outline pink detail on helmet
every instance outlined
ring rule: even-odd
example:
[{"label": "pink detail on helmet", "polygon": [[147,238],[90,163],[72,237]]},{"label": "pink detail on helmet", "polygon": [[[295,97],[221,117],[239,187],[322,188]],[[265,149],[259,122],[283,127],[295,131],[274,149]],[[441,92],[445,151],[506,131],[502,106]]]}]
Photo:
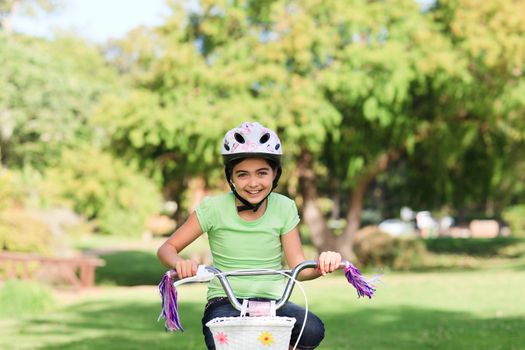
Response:
[{"label": "pink detail on helmet", "polygon": [[250,133],[251,132],[251,128],[249,123],[243,123],[241,130],[242,132],[246,134],[246,133]]}]

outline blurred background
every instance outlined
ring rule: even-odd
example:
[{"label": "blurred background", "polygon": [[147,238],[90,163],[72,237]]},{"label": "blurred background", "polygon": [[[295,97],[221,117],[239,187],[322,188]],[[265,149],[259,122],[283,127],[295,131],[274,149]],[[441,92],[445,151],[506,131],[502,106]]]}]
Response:
[{"label": "blurred background", "polygon": [[[0,251],[0,276],[3,281],[14,278],[76,287],[154,285],[163,269],[153,256],[156,248],[192,211],[204,196],[229,190],[223,178],[219,145],[225,132],[244,121],[257,121],[277,131],[284,145],[284,173],[277,191],[295,199],[301,214],[301,232],[309,258],[324,250],[337,250],[363,268],[386,271],[462,271],[497,266],[505,271],[524,262],[525,248],[525,1],[498,0],[386,1],[342,0],[250,0],[134,1],[0,0]],[[201,262],[210,263],[205,237],[185,253]],[[40,267],[58,265],[67,260],[71,268],[47,274],[44,282]]]}]

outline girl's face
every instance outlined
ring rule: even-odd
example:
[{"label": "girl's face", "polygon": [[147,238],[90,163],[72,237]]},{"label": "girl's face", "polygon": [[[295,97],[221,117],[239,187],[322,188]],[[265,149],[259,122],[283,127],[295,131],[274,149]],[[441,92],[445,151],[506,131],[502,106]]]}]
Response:
[{"label": "girl's face", "polygon": [[256,204],[263,200],[268,195],[272,189],[272,184],[276,174],[270,165],[265,159],[259,158],[248,158],[243,160],[234,166],[231,179],[238,194],[252,204]]}]

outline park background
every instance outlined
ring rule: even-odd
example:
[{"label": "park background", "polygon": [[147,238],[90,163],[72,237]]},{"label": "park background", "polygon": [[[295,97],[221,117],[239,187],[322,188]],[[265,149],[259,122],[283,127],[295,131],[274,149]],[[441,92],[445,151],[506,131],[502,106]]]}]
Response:
[{"label": "park background", "polygon": [[[73,288],[59,271],[44,270],[33,260],[26,271],[14,268],[17,277],[33,277],[29,280],[8,279],[14,262],[2,259],[0,297],[0,349],[139,349],[150,348],[201,349],[200,320],[205,297],[205,286],[181,287],[181,307],[185,334],[164,334],[162,322],[155,322],[161,305],[155,285],[165,271],[155,258],[155,251],[167,234],[180,225],[203,196],[227,190],[221,165],[220,145],[224,132],[246,120],[255,120],[277,131],[284,144],[284,172],[278,191],[295,199],[302,215],[301,231],[309,258],[314,258],[319,250],[339,250],[369,275],[383,274],[375,299],[359,300],[339,275],[305,284],[312,308],[325,320],[328,334],[322,349],[350,349],[364,346],[373,349],[520,349],[525,343],[525,239],[525,1],[497,0],[449,0],[423,3],[405,0],[377,1],[276,1],[169,1],[161,23],[134,27],[123,37],[96,43],[73,31],[60,30],[45,38],[17,31],[11,24],[15,15],[30,18],[44,12],[58,11],[66,2],[48,0],[0,1],[0,249],[5,253],[65,260],[96,255],[106,263],[96,269],[95,288]],[[209,264],[205,236],[184,253]]]}]

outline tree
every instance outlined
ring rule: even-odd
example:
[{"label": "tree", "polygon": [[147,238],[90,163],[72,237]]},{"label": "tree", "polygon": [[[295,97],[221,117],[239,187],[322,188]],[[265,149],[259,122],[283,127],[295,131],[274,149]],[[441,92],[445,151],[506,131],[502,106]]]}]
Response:
[{"label": "tree", "polygon": [[[401,155],[402,161],[387,175],[393,177],[401,172],[405,180],[401,185],[387,186],[400,200],[397,206],[410,203],[421,208],[438,210],[446,206],[450,214],[462,216],[470,212],[477,215],[497,217],[507,205],[523,200],[522,171],[524,125],[521,117],[524,111],[523,78],[522,68],[524,60],[523,35],[524,31],[522,10],[525,2],[493,1],[483,2],[482,6],[466,1],[439,1],[429,15],[450,44],[457,58],[455,64],[462,67],[462,74],[449,77],[439,90],[435,90],[424,99],[426,108],[434,108],[429,115],[441,116],[441,123],[433,123],[431,132],[424,142],[416,144],[412,154]],[[409,189],[417,187],[417,192]]]},{"label": "tree", "polygon": [[[269,1],[255,5],[251,2],[201,1],[200,8],[187,10],[175,7],[173,17],[152,36],[157,40],[157,50],[129,50],[137,63],[146,62],[136,84],[147,91],[140,94],[149,101],[139,105],[153,113],[135,113],[137,97],[124,99],[124,106],[110,109],[116,113],[103,112],[106,127],[113,132],[113,147],[130,150],[141,159],[151,159],[149,150],[157,151],[153,159],[165,159],[168,154],[180,161],[171,169],[183,170],[191,176],[217,166],[219,140],[227,128],[244,119],[255,119],[279,130],[288,147],[286,154],[297,161],[305,222],[310,226],[314,244],[320,249],[344,247],[346,256],[351,254],[351,236],[359,224],[360,204],[368,184],[377,173],[385,170],[390,157],[396,157],[406,143],[403,127],[410,126],[412,135],[418,123],[408,117],[403,118],[410,96],[411,84],[422,78],[417,70],[435,71],[441,69],[441,61],[450,62],[446,55],[437,56],[434,63],[438,68],[418,65],[416,60],[446,45],[426,22],[416,5],[408,0],[395,2],[398,10],[387,16],[378,14],[387,13],[385,4],[370,4],[366,2],[312,1],[300,2]],[[357,180],[354,202],[349,210],[349,224],[343,245],[336,243],[317,204],[318,176],[329,171],[337,191],[343,186],[350,187]],[[435,50],[418,47],[405,53],[406,47],[414,42],[412,30],[420,27],[424,29],[417,39],[420,44],[434,36],[438,38]],[[370,143],[361,142],[366,138],[355,131],[362,126],[370,131],[378,129]],[[338,151],[329,153],[339,161],[320,161],[330,144]],[[391,138],[391,148],[385,150],[384,139],[393,127],[398,134]],[[204,128],[196,127],[194,121]]]},{"label": "tree", "polygon": [[[454,65],[455,55],[447,41],[413,1],[368,2],[354,1],[352,5],[352,11],[337,8],[337,2],[326,4],[326,9],[316,5],[310,12],[313,18],[321,18],[325,21],[316,22],[317,27],[327,28],[333,41],[329,68],[322,70],[317,78],[320,82],[317,87],[341,117],[337,128],[327,129],[322,158],[304,146],[299,162],[305,207],[305,221],[310,221],[313,243],[322,250],[340,250],[347,256],[352,255],[352,242],[359,227],[365,194],[370,184],[380,174],[384,172],[402,155],[413,150],[414,146],[428,136],[433,123],[440,123],[440,119],[421,106],[423,100],[442,85],[444,78],[461,74],[461,61],[459,67]],[[316,192],[322,187],[337,195],[335,208],[344,208],[347,225],[341,235],[335,235],[330,229],[325,217],[316,203],[318,196]],[[319,158],[328,171],[323,181],[313,170],[312,161]],[[339,205],[339,198],[347,200]]]},{"label": "tree", "polygon": [[[206,174],[209,186],[222,176],[218,146],[225,131],[244,120],[255,119],[270,127],[278,129],[288,142],[287,155],[292,159],[299,149],[293,146],[297,140],[321,150],[324,127],[334,125],[338,115],[324,99],[311,81],[301,74],[293,74],[288,52],[293,50],[294,40],[273,40],[272,36],[283,37],[288,25],[288,16],[281,2],[216,2],[202,1],[200,9],[185,9],[174,5],[174,14],[166,24],[155,31],[139,30],[132,33],[129,39],[111,51],[125,53],[116,61],[122,71],[128,70],[133,76],[138,90],[131,95],[110,99],[100,111],[98,121],[108,130],[112,140],[111,148],[145,164],[150,164],[152,171],[159,168],[169,195],[181,194],[188,177]],[[266,16],[276,16],[275,30],[271,27]],[[308,39],[306,32],[299,40]],[[278,12],[272,15],[274,5]],[[321,120],[316,115],[324,115]]]},{"label": "tree", "polygon": [[[462,125],[471,125],[469,140],[465,140],[462,148],[466,150],[461,159],[462,166],[456,163],[453,168],[456,181],[460,176],[464,185],[456,187],[456,195],[453,201],[456,207],[471,207],[491,215],[498,214],[507,205],[519,198],[523,199],[523,188],[519,180],[522,176],[519,170],[524,155],[525,125],[523,118],[525,111],[525,79],[523,71],[525,59],[525,1],[490,0],[478,5],[468,1],[438,1],[432,14],[443,32],[453,44],[455,50],[468,64],[465,77],[461,84],[450,85],[447,92],[447,98],[451,102],[451,114],[456,121],[462,121]],[[475,188],[468,184],[478,184]]]},{"label": "tree", "polygon": [[97,49],[73,38],[64,38],[51,41],[21,37],[6,37],[0,34],[0,79],[2,86],[0,93],[0,162],[5,166],[15,168],[26,166],[42,169],[56,161],[64,148],[72,148],[76,143],[91,142],[93,135],[93,129],[88,123],[89,117],[101,95],[118,87],[117,75],[105,63]]},{"label": "tree", "polygon": [[[98,231],[107,234],[121,234],[136,235],[144,232],[147,217],[159,211],[160,202],[157,183],[141,174],[139,170],[114,158],[100,150],[102,142],[98,131],[91,123],[91,118],[102,96],[110,91],[114,93],[125,91],[124,85],[112,67],[108,66],[99,49],[73,37],[64,36],[51,41],[17,35],[7,37],[0,33],[0,80],[2,84],[0,91],[0,169],[7,168],[17,171],[17,176],[22,177],[24,172],[38,175],[38,183],[23,184],[25,191],[30,192],[39,200],[36,206],[57,205],[67,206],[95,223]],[[23,223],[23,214],[16,223]],[[24,208],[22,200],[17,207]]]},{"label": "tree", "polygon": [[[490,85],[489,74],[477,78],[471,57],[450,33],[448,21],[455,17],[456,7],[449,5],[424,14],[413,0],[397,0],[374,2],[361,0],[347,1],[222,1],[202,0],[192,7],[174,3],[172,16],[159,29],[138,31],[118,47],[120,69],[131,73],[136,89],[132,95],[114,97],[101,108],[98,120],[109,132],[113,149],[160,172],[166,188],[177,182],[168,193],[181,193],[189,176],[211,175],[210,186],[220,175],[218,144],[225,131],[243,120],[252,119],[276,129],[284,140],[288,174],[298,171],[288,178],[288,190],[294,191],[294,184],[299,183],[299,200],[315,246],[320,250],[336,249],[351,257],[353,239],[359,227],[364,197],[371,183],[400,159],[411,159],[434,144],[443,158],[436,158],[436,165],[448,169],[469,154],[476,153],[475,132],[481,126],[495,127],[503,122],[521,135],[520,122],[513,116],[521,104],[521,78],[516,79],[516,89],[503,89],[504,85]],[[333,234],[317,200],[326,193],[342,200],[334,208],[343,212],[348,224],[341,236]],[[495,91],[509,97],[501,104],[494,102],[491,108],[502,107],[498,118],[489,117],[486,103],[464,102],[492,96]],[[520,26],[502,31],[519,37]],[[459,172],[457,178],[463,179],[466,174]],[[517,7],[509,10],[520,14]]]}]

